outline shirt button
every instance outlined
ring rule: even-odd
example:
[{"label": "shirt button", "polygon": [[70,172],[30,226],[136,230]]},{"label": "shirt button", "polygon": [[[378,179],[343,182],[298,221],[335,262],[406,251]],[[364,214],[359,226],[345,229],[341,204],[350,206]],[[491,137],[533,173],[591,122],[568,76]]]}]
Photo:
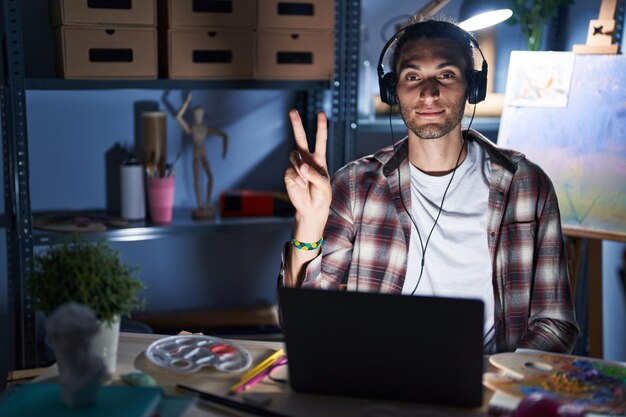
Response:
[{"label": "shirt button", "polygon": [[495,236],[495,232],[491,232],[490,235],[493,239]]}]

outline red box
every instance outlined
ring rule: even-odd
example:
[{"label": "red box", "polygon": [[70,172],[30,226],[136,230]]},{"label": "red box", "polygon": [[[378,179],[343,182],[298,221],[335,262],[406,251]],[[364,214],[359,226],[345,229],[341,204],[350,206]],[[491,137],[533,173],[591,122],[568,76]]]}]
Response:
[{"label": "red box", "polygon": [[335,13],[334,0],[259,0],[258,7],[258,19],[257,23],[259,28],[270,29],[300,29],[333,30],[334,26],[334,17]]},{"label": "red box", "polygon": [[252,28],[254,26],[256,13],[256,0],[222,0],[218,1],[212,0],[161,0],[166,3],[163,7],[165,14],[165,20],[169,28],[187,28],[191,26],[214,27],[237,27],[241,28],[246,27]]},{"label": "red box", "polygon": [[157,19],[156,0],[101,0],[90,2],[87,0],[52,0],[52,14],[53,26],[57,27],[61,25],[90,25],[139,26],[146,26],[155,27],[157,23]]},{"label": "red box", "polygon": [[321,31],[257,30],[257,52],[255,68],[255,79],[286,79],[309,80],[320,80],[331,79],[333,71],[333,46],[334,40],[333,33],[329,31]]},{"label": "red box", "polygon": [[157,53],[157,37],[156,28],[109,27],[63,26],[57,29],[58,52],[60,72],[64,78],[73,79],[109,79],[113,78],[136,79],[156,79],[158,74]]},{"label": "red box", "polygon": [[169,29],[167,46],[167,74],[169,78],[178,79],[251,79],[253,74],[254,50],[253,29],[211,28],[203,28],[201,29]]},{"label": "red box", "polygon": [[296,212],[286,193],[243,190],[230,190],[220,192],[220,216],[224,218],[231,217],[249,217],[272,216],[291,216]]}]

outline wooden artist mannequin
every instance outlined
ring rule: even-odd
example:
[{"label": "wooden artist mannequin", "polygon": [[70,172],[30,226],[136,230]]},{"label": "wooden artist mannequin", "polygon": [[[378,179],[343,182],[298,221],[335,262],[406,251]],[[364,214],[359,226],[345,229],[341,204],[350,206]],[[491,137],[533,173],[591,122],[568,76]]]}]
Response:
[{"label": "wooden artist mannequin", "polygon": [[[223,147],[222,160],[226,157],[228,145],[228,139],[227,134],[218,129],[208,127],[203,123],[204,115],[204,108],[200,106],[193,107],[193,113],[194,121],[192,126],[190,127],[183,117],[190,104],[192,96],[189,92],[183,104],[177,113],[176,119],[183,131],[192,137],[194,147],[193,152],[193,162],[194,190],[197,202],[197,207],[192,213],[193,219],[202,219],[213,218],[215,215],[215,209],[210,205],[213,182],[213,178],[206,152],[204,144],[207,137],[214,135],[222,137],[223,143]],[[207,177],[207,184],[206,197],[203,201],[202,195],[200,175],[200,169],[201,165]]]}]

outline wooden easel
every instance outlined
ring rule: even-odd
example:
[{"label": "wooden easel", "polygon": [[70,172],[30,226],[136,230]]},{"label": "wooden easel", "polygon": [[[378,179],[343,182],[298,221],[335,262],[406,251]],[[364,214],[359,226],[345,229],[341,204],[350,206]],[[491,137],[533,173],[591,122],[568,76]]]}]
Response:
[{"label": "wooden easel", "polygon": [[[587,355],[592,357],[603,358],[603,316],[602,287],[603,283],[602,276],[602,240],[609,240],[626,242],[626,237],[622,233],[604,232],[569,226],[563,226],[563,233],[572,239],[567,249],[568,265],[572,291],[577,288],[577,280],[580,274],[580,260],[583,255],[584,246],[582,240],[587,239],[586,249],[587,253],[586,272],[582,275],[587,281],[586,290],[587,308],[588,350]],[[574,293],[574,297],[579,296]]]},{"label": "wooden easel", "polygon": [[[603,358],[603,338],[602,323],[603,319],[602,312],[602,239],[587,239],[586,245],[582,244],[584,238],[568,232],[565,227],[564,233],[570,237],[567,252],[568,264],[571,288],[574,299],[582,296],[586,298],[587,334],[587,344],[586,355],[598,358]],[[586,280],[586,295],[577,294],[578,278]],[[581,271],[581,260],[585,255],[585,249],[587,259],[585,271]]]},{"label": "wooden easel", "polygon": [[618,0],[602,0],[598,19],[590,20],[586,44],[573,45],[573,52],[577,54],[617,54],[619,51],[619,45],[614,43],[616,20],[616,16]]}]

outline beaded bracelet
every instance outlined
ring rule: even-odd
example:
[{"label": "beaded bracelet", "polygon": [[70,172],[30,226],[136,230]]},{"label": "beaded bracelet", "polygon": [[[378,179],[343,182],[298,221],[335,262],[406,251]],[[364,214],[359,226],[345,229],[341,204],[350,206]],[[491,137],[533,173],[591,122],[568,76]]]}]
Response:
[{"label": "beaded bracelet", "polygon": [[322,244],[324,240],[322,236],[322,238],[316,242],[312,243],[301,242],[293,238],[290,242],[295,248],[303,250],[315,250],[319,248]]}]

